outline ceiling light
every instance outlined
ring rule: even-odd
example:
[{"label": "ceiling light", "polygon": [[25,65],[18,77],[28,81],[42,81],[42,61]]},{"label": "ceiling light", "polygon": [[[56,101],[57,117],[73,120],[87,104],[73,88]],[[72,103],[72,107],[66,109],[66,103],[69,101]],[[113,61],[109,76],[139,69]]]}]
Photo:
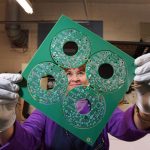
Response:
[{"label": "ceiling light", "polygon": [[32,14],[33,12],[32,5],[29,0],[16,0],[21,6],[25,11],[26,12],[29,14]]}]

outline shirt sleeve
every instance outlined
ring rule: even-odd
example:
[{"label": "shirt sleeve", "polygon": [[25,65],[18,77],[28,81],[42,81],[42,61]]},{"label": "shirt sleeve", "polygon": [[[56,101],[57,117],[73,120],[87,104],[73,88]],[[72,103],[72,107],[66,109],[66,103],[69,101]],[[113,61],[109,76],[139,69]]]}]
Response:
[{"label": "shirt sleeve", "polygon": [[14,125],[15,131],[14,130],[14,135],[12,137],[6,144],[1,147],[0,146],[0,150],[10,150],[10,149],[14,150],[18,149],[25,150],[34,150],[41,146],[41,141],[43,133],[45,126],[45,117],[40,111],[36,110],[31,115],[22,125],[18,122],[16,121]]},{"label": "shirt sleeve", "polygon": [[134,112],[134,106],[132,106],[132,107],[125,111],[125,112],[121,110],[118,108],[115,110],[110,119],[106,127],[108,132],[113,136],[121,140],[128,141],[134,141],[139,139],[146,135],[148,133],[150,133],[150,131],[146,131],[138,129],[135,125],[133,118]]}]

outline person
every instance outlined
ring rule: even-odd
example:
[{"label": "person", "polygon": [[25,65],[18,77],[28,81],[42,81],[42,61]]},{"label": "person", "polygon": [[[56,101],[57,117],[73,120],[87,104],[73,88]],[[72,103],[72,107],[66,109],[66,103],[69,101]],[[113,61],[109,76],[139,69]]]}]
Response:
[{"label": "person", "polygon": [[[135,76],[134,81],[139,84],[135,86],[137,94],[137,99],[136,104],[124,112],[117,108],[116,108],[108,122],[102,132],[97,139],[93,147],[87,144],[63,128],[58,125],[53,121],[38,110],[35,110],[26,120],[22,125],[16,120],[15,107],[19,96],[17,92],[19,88],[17,84],[23,77],[19,74],[0,74],[0,145],[1,143],[0,150],[34,150],[38,149],[51,150],[109,150],[109,144],[108,133],[117,138],[126,141],[134,141],[139,139],[150,133],[150,54],[146,54],[134,60],[137,67],[135,70]],[[69,82],[68,90],[70,90],[77,86],[82,85],[87,85],[89,84],[86,79],[85,71],[85,67],[75,68],[67,69],[66,72]],[[80,105],[79,103],[78,106],[81,113],[87,113],[83,111],[89,109],[88,104],[86,100],[82,100]]]}]

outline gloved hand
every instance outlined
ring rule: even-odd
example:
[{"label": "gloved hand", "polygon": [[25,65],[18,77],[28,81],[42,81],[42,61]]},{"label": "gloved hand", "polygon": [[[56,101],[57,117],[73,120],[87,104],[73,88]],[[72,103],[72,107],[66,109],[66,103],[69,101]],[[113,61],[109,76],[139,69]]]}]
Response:
[{"label": "gloved hand", "polygon": [[19,86],[15,83],[17,83],[22,80],[22,78],[21,74],[13,74],[7,73],[4,73],[0,74],[0,132],[4,131],[8,128],[12,126],[15,121],[16,117],[16,115],[15,110],[16,106],[19,96],[17,92],[19,91]]},{"label": "gloved hand", "polygon": [[137,84],[139,86],[136,86],[135,91],[136,89],[137,97],[137,101],[136,103],[141,112],[145,113],[146,114],[150,114],[150,53],[143,55],[139,57],[136,59],[135,60],[135,64],[137,67],[135,71],[135,75],[134,80]]}]

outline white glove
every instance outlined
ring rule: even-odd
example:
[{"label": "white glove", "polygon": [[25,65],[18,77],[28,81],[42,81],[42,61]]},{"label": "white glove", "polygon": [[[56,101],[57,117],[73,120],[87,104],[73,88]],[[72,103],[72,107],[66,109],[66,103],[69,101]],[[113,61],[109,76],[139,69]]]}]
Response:
[{"label": "white glove", "polygon": [[19,96],[17,92],[19,91],[19,86],[15,83],[17,83],[22,80],[22,78],[21,74],[13,74],[7,73],[4,73],[0,74],[0,132],[4,131],[8,128],[12,126],[15,121],[16,117],[15,109]]},{"label": "white glove", "polygon": [[135,64],[137,67],[135,70],[135,74],[134,81],[135,81],[140,85],[136,87],[137,98],[137,102],[136,103],[141,112],[148,114],[150,114],[150,53],[143,55],[139,57],[136,59],[135,60]]}]

